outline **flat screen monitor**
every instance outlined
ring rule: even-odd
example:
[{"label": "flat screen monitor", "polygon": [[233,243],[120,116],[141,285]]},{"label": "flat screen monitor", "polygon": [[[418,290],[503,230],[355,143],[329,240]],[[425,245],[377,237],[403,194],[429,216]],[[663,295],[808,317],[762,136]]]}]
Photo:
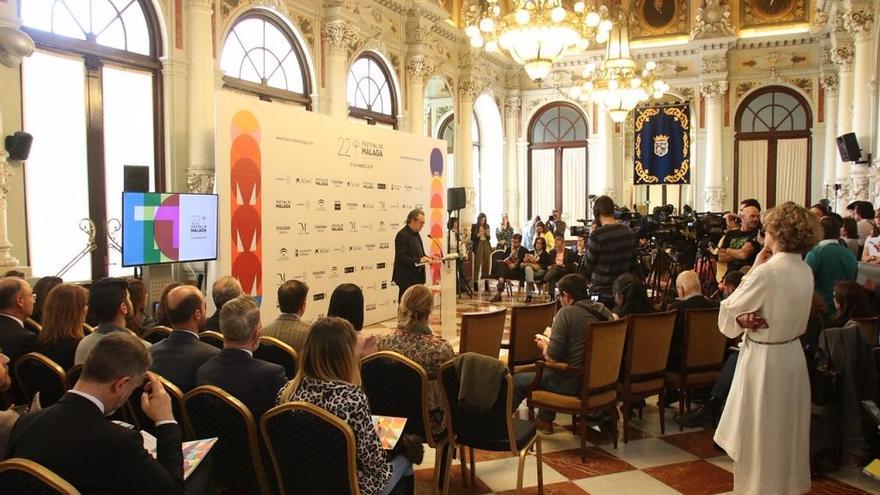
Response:
[{"label": "flat screen monitor", "polygon": [[122,265],[126,267],[167,263],[216,260],[218,251],[218,195],[212,194],[123,192],[122,225]]}]

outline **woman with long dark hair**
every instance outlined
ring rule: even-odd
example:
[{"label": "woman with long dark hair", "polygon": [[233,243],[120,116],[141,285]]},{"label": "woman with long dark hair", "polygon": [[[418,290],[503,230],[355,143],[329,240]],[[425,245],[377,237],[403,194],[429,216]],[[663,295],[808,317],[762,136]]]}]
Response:
[{"label": "woman with long dark hair", "polygon": [[612,291],[614,299],[616,305],[612,311],[616,315],[621,318],[630,314],[637,314],[654,313],[656,310],[648,298],[646,288],[639,278],[632,274],[627,273],[618,277],[612,285]]},{"label": "woman with long dark hair", "polygon": [[62,283],[51,290],[46,298],[44,309],[43,327],[38,335],[35,350],[53,360],[66,370],[74,366],[74,359],[77,346],[84,336],[83,328],[87,311],[88,291],[79,285],[67,283]]},{"label": "woman with long dark hair", "polygon": [[[471,226],[471,240],[473,256],[473,271],[474,291],[478,290],[479,281],[481,277],[486,278],[489,276],[491,269],[491,231],[487,221],[486,213],[480,213],[475,224]],[[485,290],[489,291],[488,280],[485,280]]]},{"label": "woman with long dark hair", "polygon": [[852,320],[856,318],[863,318],[871,316],[869,302],[864,288],[856,282],[852,281],[839,281],[834,285],[833,292],[833,299],[835,312],[830,323],[832,327],[841,327],[846,325]]},{"label": "woman with long dark hair", "polygon": [[47,276],[39,279],[33,287],[34,299],[34,309],[30,318],[39,323],[42,323],[44,305],[50,291],[55,287],[64,282],[60,277],[52,276]]}]

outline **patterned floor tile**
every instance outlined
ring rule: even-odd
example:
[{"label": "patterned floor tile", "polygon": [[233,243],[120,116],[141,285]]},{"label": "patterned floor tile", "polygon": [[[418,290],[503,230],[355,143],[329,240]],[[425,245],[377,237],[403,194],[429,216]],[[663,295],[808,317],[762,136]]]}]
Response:
[{"label": "patterned floor tile", "polygon": [[[463,486],[461,476],[460,466],[456,464],[452,466],[450,477],[450,485],[449,494],[477,494],[479,495],[492,493],[492,491],[478,476],[476,479],[476,487],[475,489],[468,484],[468,486]],[[416,493],[421,494],[426,494],[431,493],[431,485],[433,473],[433,469],[422,469],[415,471]]]},{"label": "patterned floor tile", "polygon": [[[543,490],[544,495],[586,495],[586,492],[573,483],[571,482],[563,482],[561,483],[545,484]],[[536,495],[539,493],[537,487],[529,487],[522,490],[522,495]],[[516,490],[514,489],[497,493],[496,495],[516,495]]]},{"label": "patterned floor tile", "polygon": [[637,469],[635,467],[598,447],[591,447],[586,450],[586,462],[582,462],[581,449],[575,449],[543,454],[544,463],[570,479],[574,480],[628,471]]},{"label": "patterned floor tile", "polygon": [[715,446],[713,439],[714,432],[710,431],[697,431],[695,432],[673,434],[661,437],[662,440],[675,446],[700,458],[710,458],[725,454],[723,450]]},{"label": "patterned floor tile", "polygon": [[[478,463],[476,470],[477,476],[482,480],[495,492],[516,489],[518,458],[511,457],[509,458]],[[525,460],[523,475],[523,487],[537,486],[537,478],[536,461],[534,456],[530,455]],[[564,476],[543,462],[543,481],[544,485],[568,481]]]},{"label": "patterned floor tile", "polygon": [[811,490],[808,495],[867,495],[871,493],[875,494],[880,492],[876,491],[869,492],[828,477],[822,476],[813,478]]},{"label": "patterned floor tile", "polygon": [[660,466],[644,469],[645,472],[685,495],[713,495],[728,492],[733,489],[733,475],[729,472],[704,460],[697,460],[689,462]]},{"label": "patterned floor tile", "polygon": [[[542,440],[542,449],[544,453],[573,449],[580,449],[580,437],[565,429],[560,428],[556,428],[555,433],[551,435],[541,434]],[[588,447],[592,445],[590,442],[586,442]]]},{"label": "patterned floor tile", "polygon": [[627,444],[620,443],[616,449],[609,445],[602,445],[601,448],[640,469],[696,460],[695,456],[656,438],[649,438],[640,440],[631,441]]},{"label": "patterned floor tile", "polygon": [[678,495],[677,491],[641,471],[637,470],[578,480],[572,482],[591,495],[603,495],[607,494],[620,495]]},{"label": "patterned floor tile", "polygon": [[733,471],[733,460],[729,458],[726,454],[717,457],[704,459],[707,461],[715,465],[732,473]]}]

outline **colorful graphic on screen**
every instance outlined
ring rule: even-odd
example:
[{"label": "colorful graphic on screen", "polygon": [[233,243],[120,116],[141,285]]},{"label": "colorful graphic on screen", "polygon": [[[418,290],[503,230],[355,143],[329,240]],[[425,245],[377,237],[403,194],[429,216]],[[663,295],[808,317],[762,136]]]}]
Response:
[{"label": "colorful graphic on screen", "polygon": [[217,258],[217,222],[218,196],[209,194],[146,193],[125,192],[123,196],[123,266],[132,266],[176,262],[212,260]]}]

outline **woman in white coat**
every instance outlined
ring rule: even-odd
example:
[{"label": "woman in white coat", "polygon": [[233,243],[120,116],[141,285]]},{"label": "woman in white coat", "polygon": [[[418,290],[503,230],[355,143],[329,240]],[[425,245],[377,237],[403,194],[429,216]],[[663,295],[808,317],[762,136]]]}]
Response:
[{"label": "woman in white coat", "polygon": [[819,238],[819,223],[808,210],[790,201],[766,212],[763,221],[766,232],[764,248],[737,290],[720,304],[719,327],[726,336],[733,338],[745,332],[732,386],[714,439],[734,461],[734,492],[740,494],[781,495],[801,494],[810,491],[809,440],[811,394],[805,358],[798,337],[805,331],[810,312],[814,284],[811,269],[801,260],[801,254],[811,248]]}]

